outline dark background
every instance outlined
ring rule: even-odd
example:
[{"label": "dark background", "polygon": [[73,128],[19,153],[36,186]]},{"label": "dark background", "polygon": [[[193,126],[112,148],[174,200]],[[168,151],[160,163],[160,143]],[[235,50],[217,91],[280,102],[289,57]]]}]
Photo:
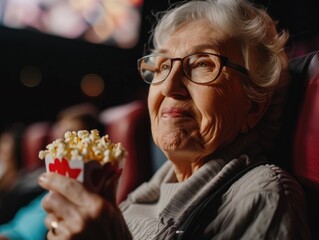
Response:
[{"label": "dark background", "polygon": [[[130,49],[122,49],[105,45],[92,44],[79,40],[70,40],[25,30],[16,30],[0,27],[0,126],[15,121],[22,121],[26,123],[45,120],[52,120],[60,109],[84,101],[91,102],[103,109],[130,101],[136,98],[144,98],[148,88],[139,78],[136,68],[136,60],[143,54],[143,47],[148,38],[150,28],[155,19],[151,14],[165,9],[177,1],[161,0],[145,0],[142,11],[142,25],[140,31],[140,39],[137,45]],[[287,50],[291,57],[315,50],[319,47],[317,36],[319,29],[319,16],[316,0],[301,1],[293,0],[264,0],[254,2],[265,6],[273,17],[278,20],[278,27],[288,29],[291,35],[290,41]],[[101,96],[95,98],[84,95],[79,86],[79,81],[84,74],[95,72],[102,76],[105,81],[105,90]],[[22,68],[28,65],[38,66],[42,74],[42,82],[37,87],[29,88],[22,85],[20,81],[20,73]]]}]

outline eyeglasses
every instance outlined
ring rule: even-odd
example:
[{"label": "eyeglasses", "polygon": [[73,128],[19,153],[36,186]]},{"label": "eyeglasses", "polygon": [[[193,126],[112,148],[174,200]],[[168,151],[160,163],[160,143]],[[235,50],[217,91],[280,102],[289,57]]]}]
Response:
[{"label": "eyeglasses", "polygon": [[155,84],[163,82],[169,75],[171,71],[174,61],[180,61],[182,65],[183,72],[188,79],[193,82],[199,84],[206,84],[216,80],[219,76],[223,67],[227,66],[236,70],[244,74],[248,74],[248,70],[244,67],[240,65],[235,64],[229,61],[227,57],[226,57],[211,53],[199,52],[180,58],[170,58],[160,54],[148,55],[138,59],[138,69],[141,76],[144,81],[149,84]]}]

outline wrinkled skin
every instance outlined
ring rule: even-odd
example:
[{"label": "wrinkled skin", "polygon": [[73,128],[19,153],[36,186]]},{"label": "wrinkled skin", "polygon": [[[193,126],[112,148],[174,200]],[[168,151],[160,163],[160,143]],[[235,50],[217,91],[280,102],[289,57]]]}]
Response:
[{"label": "wrinkled skin", "polygon": [[[84,185],[73,179],[53,173],[44,173],[39,179],[39,184],[50,191],[42,201],[42,206],[48,214],[45,220],[45,224],[49,230],[47,237],[49,239],[110,239],[130,239],[130,235],[126,227],[124,220],[120,211],[116,205],[115,196],[115,188],[118,179],[118,175],[114,174],[110,176],[108,181],[105,185],[104,192],[97,194],[87,190]],[[57,221],[58,225],[55,234],[50,230],[52,221]]]},{"label": "wrinkled skin", "polygon": [[[175,62],[169,76],[163,83],[150,86],[148,101],[151,123],[152,134],[155,142],[163,151],[169,160],[173,163],[178,181],[182,181],[188,178],[195,171],[202,166],[207,158],[217,150],[229,143],[241,132],[242,128],[248,124],[252,126],[256,123],[261,111],[252,111],[252,104],[246,96],[243,89],[242,82],[245,77],[242,73],[227,67],[223,68],[221,74],[214,82],[204,85],[198,85],[188,80],[182,72],[180,62]],[[58,221],[59,225],[55,235],[49,230],[48,240],[59,239],[92,239],[96,240],[103,239],[130,239],[126,225],[119,210],[113,201],[86,190],[79,182],[52,173],[42,175],[39,180],[40,185],[51,192],[43,199],[43,207],[48,213],[45,223],[50,230],[51,221]],[[241,52],[237,43],[231,40],[220,42],[215,34],[208,35],[209,26],[203,21],[196,21],[182,27],[165,41],[159,50],[171,57],[181,57],[196,52],[208,52],[227,56],[232,62],[243,65]]]},{"label": "wrinkled skin", "polygon": [[[173,162],[177,176],[180,181],[186,179],[204,163],[206,158],[217,150],[233,140],[250,119],[251,103],[244,93],[242,83],[245,75],[231,68],[224,67],[219,77],[209,84],[201,85],[189,81],[183,73],[180,62],[174,62],[170,75],[163,83],[151,85],[149,90],[148,105],[151,119],[152,133],[155,142],[164,152],[168,159]],[[173,58],[183,57],[195,52],[204,52],[213,53],[228,57],[232,62],[243,65],[240,48],[234,40],[218,42],[218,36],[207,34],[209,27],[204,21],[195,21],[181,28],[163,43],[159,50],[166,55]]]}]

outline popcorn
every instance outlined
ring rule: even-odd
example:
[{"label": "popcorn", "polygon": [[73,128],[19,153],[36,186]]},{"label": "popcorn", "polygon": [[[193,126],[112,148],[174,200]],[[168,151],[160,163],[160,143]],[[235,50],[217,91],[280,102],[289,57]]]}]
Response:
[{"label": "popcorn", "polygon": [[45,150],[40,150],[38,157],[43,160],[48,154],[54,159],[56,158],[70,160],[74,159],[81,160],[87,162],[91,160],[95,160],[99,162],[103,165],[108,162],[114,163],[122,159],[126,156],[127,152],[123,147],[121,143],[114,144],[110,141],[108,134],[101,137],[99,135],[99,131],[95,129],[90,131],[85,130],[73,131],[67,131],[64,135],[64,139],[56,139],[51,143],[47,145]]},{"label": "popcorn", "polygon": [[44,150],[40,150],[38,156],[41,160],[45,160],[46,171],[60,174],[77,180],[94,192],[100,193],[103,189],[104,183],[112,174],[116,174],[120,176],[124,160],[127,154],[126,150],[121,143],[113,144],[107,135],[100,137],[98,130],[95,129],[90,131],[85,130],[73,131],[67,131],[64,135],[64,139],[55,139],[52,143],[48,144]]}]

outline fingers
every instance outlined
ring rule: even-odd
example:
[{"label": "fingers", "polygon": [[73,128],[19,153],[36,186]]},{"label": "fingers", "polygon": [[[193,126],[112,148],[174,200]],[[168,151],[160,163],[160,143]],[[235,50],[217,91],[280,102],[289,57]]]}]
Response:
[{"label": "fingers", "polygon": [[56,239],[61,238],[63,232],[63,228],[61,223],[59,221],[55,216],[56,215],[48,213],[45,219],[45,224],[48,229],[47,239]]},{"label": "fingers", "polygon": [[63,240],[71,239],[71,234],[68,229],[67,227],[66,229],[64,222],[60,221],[51,221],[49,224],[49,230],[47,235],[47,239],[49,240],[58,239],[65,239]]},{"label": "fingers", "polygon": [[[71,239],[71,236],[73,236],[81,234],[85,228],[85,221],[86,223],[85,217],[81,218],[81,215],[79,211],[78,213],[80,214],[75,214],[69,215],[66,211],[64,216],[58,217],[59,213],[55,212],[49,212],[46,217],[45,220],[45,224],[48,229],[48,234],[47,238],[50,239]],[[50,200],[45,199],[43,203],[44,207]],[[66,209],[68,208],[64,208],[62,209]]]},{"label": "fingers", "polygon": [[[50,190],[48,194],[44,197],[42,201],[42,205],[44,209],[47,213],[53,213],[56,218],[65,220],[68,219],[67,224],[72,223],[71,227],[74,228],[74,226],[83,226],[88,219],[94,219],[99,217],[105,208],[112,208],[106,202],[103,198],[86,190],[81,184],[75,180],[57,174],[51,173],[46,173],[41,176],[39,180],[39,184],[46,189]],[[46,225],[49,227],[51,225]]]},{"label": "fingers", "polygon": [[48,213],[46,216],[45,220],[44,222],[48,230],[50,231],[52,227],[51,224],[51,223],[55,221],[56,222],[58,222],[57,216],[56,218],[55,215],[51,213]]},{"label": "fingers", "polygon": [[[44,173],[39,178],[39,185],[48,190],[49,190],[48,194],[43,198],[42,203],[43,208],[48,214],[45,223],[49,230],[48,233],[47,238],[51,240],[62,239],[74,239],[75,236],[85,236],[89,233],[91,236],[95,232],[104,232],[105,223],[110,223],[109,220],[114,218],[111,216],[116,216],[118,208],[113,205],[102,197],[89,191],[78,181],[55,173]],[[102,224],[100,219],[104,219]],[[95,221],[95,225],[91,223]]]},{"label": "fingers", "polygon": [[47,213],[54,213],[54,214],[57,219],[53,219],[53,220],[62,219],[66,217],[70,218],[71,219],[75,219],[72,221],[74,221],[79,218],[78,215],[80,214],[79,210],[76,205],[69,201],[61,195],[55,192],[51,191],[43,198],[42,202],[42,206]]},{"label": "fingers", "polygon": [[[93,194],[86,190],[82,183],[81,183],[74,179],[70,178],[54,173],[44,173],[39,177],[38,181],[39,185],[44,188],[48,190],[57,192],[66,198],[66,199],[79,206],[83,206],[83,203],[89,204],[93,204],[92,199]],[[94,197],[93,200],[94,202]]]}]

